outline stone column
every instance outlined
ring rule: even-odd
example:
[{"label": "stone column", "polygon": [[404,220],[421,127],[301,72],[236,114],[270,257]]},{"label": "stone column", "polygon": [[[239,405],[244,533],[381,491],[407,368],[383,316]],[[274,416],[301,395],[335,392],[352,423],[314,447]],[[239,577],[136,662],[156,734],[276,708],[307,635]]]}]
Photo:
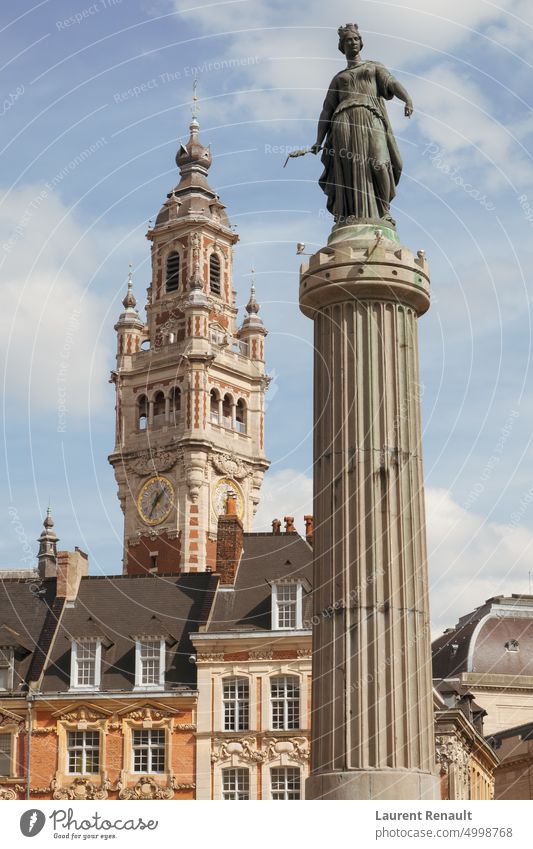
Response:
[{"label": "stone column", "polygon": [[417,320],[429,307],[429,275],[423,251],[416,256],[400,244],[395,231],[360,225],[334,230],[327,246],[315,254],[301,271],[300,307],[314,322],[314,614],[313,655],[312,774],[307,784],[306,799],[439,799],[439,788],[435,765],[421,432]]}]

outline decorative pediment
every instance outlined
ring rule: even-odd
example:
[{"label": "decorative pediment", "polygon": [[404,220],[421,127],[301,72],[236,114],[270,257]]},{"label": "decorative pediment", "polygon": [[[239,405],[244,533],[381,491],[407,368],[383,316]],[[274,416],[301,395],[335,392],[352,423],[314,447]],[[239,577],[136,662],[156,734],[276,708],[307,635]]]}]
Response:
[{"label": "decorative pediment", "polygon": [[24,719],[21,716],[11,712],[7,708],[3,707],[0,711],[0,728],[8,726],[16,725],[19,730],[23,729],[25,725]]},{"label": "decorative pediment", "polygon": [[136,721],[155,721],[155,722],[176,717],[183,715],[183,711],[171,708],[169,705],[152,702],[141,705],[129,706],[121,710],[116,712],[116,716],[122,720],[126,719]]},{"label": "decorative pediment", "polygon": [[112,711],[89,704],[79,704],[73,703],[53,713],[52,717],[59,721],[75,723],[85,723],[102,721],[107,719],[112,716]]},{"label": "decorative pediment", "polygon": [[173,799],[174,789],[171,784],[166,787],[159,785],[152,776],[146,776],[140,778],[134,786],[122,788],[119,793],[119,799],[126,800],[154,800]]}]

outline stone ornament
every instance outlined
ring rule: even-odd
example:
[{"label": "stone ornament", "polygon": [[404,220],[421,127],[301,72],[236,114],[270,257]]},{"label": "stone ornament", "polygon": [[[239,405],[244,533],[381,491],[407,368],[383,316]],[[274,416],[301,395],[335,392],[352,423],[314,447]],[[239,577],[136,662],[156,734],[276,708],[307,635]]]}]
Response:
[{"label": "stone ornament", "polygon": [[273,650],[252,650],[248,652],[249,660],[271,660],[273,657]]},{"label": "stone ornament", "polygon": [[130,461],[129,466],[134,472],[142,476],[155,472],[161,472],[170,470],[176,463],[178,458],[175,454],[165,451],[155,449],[146,451],[136,458]]},{"label": "stone ornament", "polygon": [[234,456],[226,453],[215,453],[212,457],[212,462],[216,471],[231,478],[238,479],[243,479],[248,476],[251,472],[244,463]]},{"label": "stone ornament", "polygon": [[278,757],[283,754],[292,760],[302,763],[306,763],[309,759],[310,755],[309,740],[305,737],[297,737],[289,739],[266,738],[264,742],[265,748],[263,760],[270,760]]},{"label": "stone ornament", "polygon": [[99,785],[94,784],[91,780],[79,777],[75,779],[67,786],[58,788],[56,783],[52,796],[56,800],[100,800],[108,798],[108,789],[110,789],[110,782],[106,779]]},{"label": "stone ornament", "polygon": [[158,785],[152,776],[145,776],[140,778],[133,787],[126,787],[120,790],[119,795],[119,799],[126,800],[167,800],[173,798],[174,789],[172,786],[164,787]]},{"label": "stone ornament", "polygon": [[214,749],[211,756],[212,763],[228,760],[235,756],[240,760],[252,763],[261,763],[264,759],[263,753],[257,750],[255,738],[249,737],[250,738],[233,739],[225,740],[219,739],[215,739],[214,744]]},{"label": "stone ornament", "polygon": [[222,652],[219,653],[215,652],[198,652],[196,657],[197,663],[216,663],[224,661],[224,653]]}]

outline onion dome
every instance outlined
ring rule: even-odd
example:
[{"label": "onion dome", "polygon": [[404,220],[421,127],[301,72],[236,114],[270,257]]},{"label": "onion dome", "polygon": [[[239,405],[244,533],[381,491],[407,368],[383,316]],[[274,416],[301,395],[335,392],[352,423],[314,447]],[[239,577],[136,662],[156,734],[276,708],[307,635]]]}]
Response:
[{"label": "onion dome", "polygon": [[143,325],[136,307],[137,302],[133,292],[132,269],[131,263],[129,267],[127,292],[122,302],[124,310],[120,315],[116,326],[126,324],[131,325]]}]

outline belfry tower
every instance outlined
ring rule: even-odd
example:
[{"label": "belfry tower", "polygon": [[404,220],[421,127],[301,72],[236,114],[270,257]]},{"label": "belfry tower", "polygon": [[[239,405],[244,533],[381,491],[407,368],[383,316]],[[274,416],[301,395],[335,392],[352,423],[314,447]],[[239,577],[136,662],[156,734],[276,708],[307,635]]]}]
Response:
[{"label": "belfry tower", "polygon": [[267,332],[261,320],[253,283],[246,317],[239,328],[232,279],[232,247],[238,240],[217,194],[206,179],[212,162],[211,150],[200,142],[198,118],[193,114],[188,143],[179,147],[176,157],[181,179],[168,196],[147,236],[152,244],[152,276],[144,322],[137,312],[131,274],[123,310],[115,327],[117,334],[117,366],[112,378],[116,388],[116,442],[110,458],[118,485],[118,494],[124,514],[124,569],[125,573],[199,571],[214,567],[217,518],[224,508],[229,490],[236,495],[237,507],[245,531],[251,530],[263,476],[269,464],[264,453],[264,396],[269,380],[265,373],[264,338]]}]

